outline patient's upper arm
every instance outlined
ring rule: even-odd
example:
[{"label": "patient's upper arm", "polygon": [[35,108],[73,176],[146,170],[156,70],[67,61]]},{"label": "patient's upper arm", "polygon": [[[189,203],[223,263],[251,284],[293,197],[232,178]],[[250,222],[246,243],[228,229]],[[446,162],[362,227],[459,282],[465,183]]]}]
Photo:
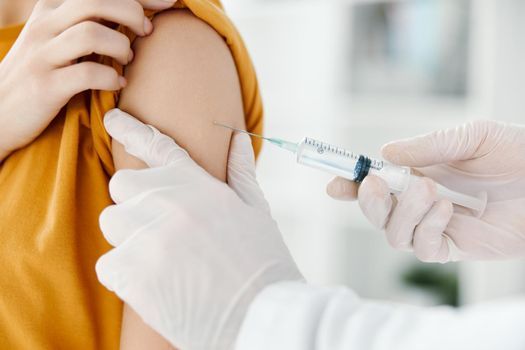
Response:
[{"label": "patient's upper arm", "polygon": [[[226,164],[230,134],[224,130],[213,125],[214,120],[221,121],[242,127],[244,123],[242,101],[238,77],[234,62],[226,43],[213,29],[186,10],[172,10],[159,14],[154,20],[155,29],[152,35],[144,39],[137,39],[134,45],[135,58],[132,64],[125,69],[129,83],[122,93],[119,107],[147,123],[154,125],[162,132],[174,137],[178,144],[187,149],[192,157],[212,174],[221,179],[225,180]],[[122,163],[128,157],[121,157],[122,150],[117,145],[114,149],[114,156],[117,167],[130,167]]]},{"label": "patient's upper arm", "polygon": [[[144,122],[155,126],[162,132],[174,138],[178,144],[185,148],[196,161],[214,176],[224,181],[226,177],[227,161],[231,132],[213,125],[214,120],[221,121],[239,127],[244,127],[243,107],[238,77],[234,62],[227,46],[222,38],[210,27],[185,10],[171,10],[156,16],[153,22],[155,27],[154,33],[147,38],[137,39],[134,45],[135,57],[134,62],[125,69],[129,84],[122,93],[119,106],[123,110],[135,116]],[[126,307],[124,312],[121,349],[170,349],[169,345],[143,323],[133,311]],[[118,143],[113,142],[113,155],[117,169],[128,168],[142,168],[144,164],[126,153]]]}]

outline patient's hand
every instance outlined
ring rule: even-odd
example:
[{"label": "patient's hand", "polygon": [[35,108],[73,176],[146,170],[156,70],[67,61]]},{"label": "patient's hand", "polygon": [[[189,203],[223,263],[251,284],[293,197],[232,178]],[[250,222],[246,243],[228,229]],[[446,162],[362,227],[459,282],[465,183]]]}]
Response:
[{"label": "patient's hand", "polygon": [[172,6],[175,0],[168,2],[161,0],[119,0],[101,1],[67,0],[63,1],[39,0],[36,5],[26,25],[12,48],[0,63],[0,162],[13,151],[28,144],[40,135],[57,115],[62,107],[75,95],[86,90],[120,90],[127,82],[110,66],[84,60],[79,63],[78,59],[93,53],[111,57],[122,64],[127,64],[133,57],[128,38],[123,34],[100,23],[102,19],[127,26],[139,36],[148,35],[153,30],[152,23],[144,15],[143,6],[160,9]]}]

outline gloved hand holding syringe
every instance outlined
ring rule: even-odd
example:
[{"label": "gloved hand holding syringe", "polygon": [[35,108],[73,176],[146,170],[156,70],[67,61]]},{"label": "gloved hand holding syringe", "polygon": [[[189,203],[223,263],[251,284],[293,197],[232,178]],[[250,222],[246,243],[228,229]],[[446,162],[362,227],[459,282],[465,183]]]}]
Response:
[{"label": "gloved hand holding syringe", "polygon": [[[261,138],[281,148],[296,154],[296,161],[301,164],[316,168],[359,183],[369,174],[382,178],[388,185],[393,194],[400,194],[407,189],[412,178],[416,176],[412,174],[409,167],[393,165],[381,160],[370,158],[364,155],[358,155],[343,148],[310,138],[306,137],[298,143],[291,142],[276,138],[269,138],[216,122],[215,125],[227,128]],[[485,209],[487,201],[487,196],[485,192],[479,193],[476,197],[455,191],[436,183],[437,199],[446,199],[453,203],[473,210],[478,217],[482,215]]]}]

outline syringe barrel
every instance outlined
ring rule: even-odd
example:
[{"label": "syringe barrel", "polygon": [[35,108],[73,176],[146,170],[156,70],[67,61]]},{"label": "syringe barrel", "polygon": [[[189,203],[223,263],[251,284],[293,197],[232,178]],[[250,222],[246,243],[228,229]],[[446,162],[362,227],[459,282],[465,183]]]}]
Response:
[{"label": "syringe barrel", "polygon": [[341,148],[334,146],[309,138],[305,138],[299,144],[297,152],[297,162],[312,167],[343,177],[350,180],[359,182],[370,173],[382,178],[386,181],[393,193],[400,193],[408,188],[410,177],[410,168],[395,166],[379,160],[371,159],[365,156],[356,154]]},{"label": "syringe barrel", "polygon": [[327,172],[350,180],[355,181],[357,177],[355,171],[358,160],[358,158],[353,156],[350,152],[315,140],[310,138],[304,138],[299,144],[296,155],[298,163],[322,170]]},{"label": "syringe barrel", "polygon": [[[398,166],[379,160],[372,159],[362,155],[356,155],[351,152],[341,148],[334,146],[310,138],[306,138],[298,144],[297,153],[297,162],[354,181],[360,182],[367,174],[372,174],[381,178],[385,181],[393,194],[398,194],[404,192],[408,187],[411,180],[415,175],[411,175],[411,171],[409,167]],[[478,216],[482,214],[485,208],[487,200],[485,194],[481,194],[477,197],[468,195],[451,190],[437,183],[436,189],[438,198],[446,199],[455,204],[459,205],[472,209],[477,212]]]}]

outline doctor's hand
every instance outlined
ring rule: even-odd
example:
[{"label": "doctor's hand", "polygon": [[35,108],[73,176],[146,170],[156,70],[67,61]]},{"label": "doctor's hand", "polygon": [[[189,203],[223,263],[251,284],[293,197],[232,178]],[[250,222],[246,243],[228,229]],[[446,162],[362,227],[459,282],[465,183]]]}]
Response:
[{"label": "doctor's hand", "polygon": [[[368,176],[360,186],[340,178],[334,179],[326,189],[333,198],[350,200],[357,198],[362,211],[374,225],[385,230],[387,239],[391,246],[400,250],[413,251],[420,260],[427,262],[442,262],[464,260],[480,260],[518,258],[525,257],[525,147],[525,127],[489,121],[475,121],[452,129],[442,130],[426,135],[389,143],[382,148],[383,157],[392,163],[415,168],[424,176],[411,183],[406,191],[396,197],[391,196],[385,182],[378,177]],[[482,216],[478,217],[469,210],[436,198],[436,182],[457,191],[475,195],[485,191],[488,195],[488,204]]]},{"label": "doctor's hand", "polygon": [[143,36],[150,34],[153,29],[152,23],[144,14],[144,8],[163,9],[171,7],[176,0],[39,0],[36,4],[32,13],[21,33],[6,57],[0,63],[0,162],[12,152],[30,143],[43,132],[64,105],[75,95],[86,90],[118,90],[126,85],[125,79],[112,67],[87,60],[84,57],[94,53],[112,58],[124,65],[130,62],[133,56],[128,37],[104,24],[110,22],[126,26],[138,35]]},{"label": "doctor's hand", "polygon": [[228,185],[216,179],[199,166],[169,137],[118,110],[113,110],[106,115],[105,124],[109,133],[126,148],[127,152],[146,162],[151,167],[143,170],[121,170],[116,173],[110,183],[110,193],[116,204],[105,209],[100,218],[101,228],[106,238],[115,248],[99,259],[96,268],[100,282],[129,305],[154,329],[179,349],[232,349],[248,307],[257,294],[267,286],[276,282],[303,279],[283,241],[276,223],[271,216],[269,207],[256,181],[254,157],[250,139],[246,135],[236,134],[232,140],[228,166]]}]

